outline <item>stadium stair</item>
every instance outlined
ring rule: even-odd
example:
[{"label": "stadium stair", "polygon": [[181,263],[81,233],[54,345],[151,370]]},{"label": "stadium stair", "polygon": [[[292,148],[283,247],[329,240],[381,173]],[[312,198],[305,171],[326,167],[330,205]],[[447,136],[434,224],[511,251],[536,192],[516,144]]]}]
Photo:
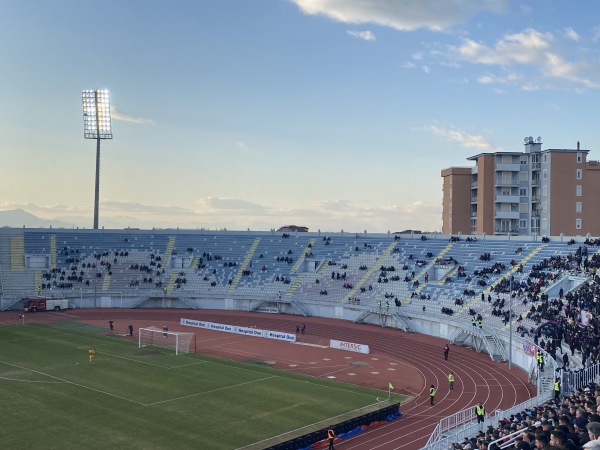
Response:
[{"label": "stadium stair", "polygon": [[56,268],[57,266],[57,260],[56,241],[56,237],[55,235],[51,235],[49,239],[50,245],[50,260],[49,269],[51,270]]},{"label": "stadium stair", "polygon": [[137,298],[135,302],[131,307],[131,308],[135,308],[140,305],[151,297],[150,293],[144,293]]},{"label": "stadium stair", "polygon": [[386,248],[375,262],[366,272],[363,276],[353,287],[342,299],[339,303],[347,303],[349,299],[355,296],[359,290],[367,281],[371,277],[375,271],[379,270],[383,263],[390,255],[396,245],[396,241],[394,241]]},{"label": "stadium stair", "polygon": [[305,277],[305,275],[301,273],[294,281],[290,287],[286,292],[285,295],[287,297],[291,297],[296,290],[300,287]]},{"label": "stadium stair", "polygon": [[24,248],[24,236],[11,236],[10,241],[10,266],[11,270],[21,270],[25,269],[24,261],[25,257]]},{"label": "stadium stair", "polygon": [[162,267],[166,269],[164,264],[168,264],[167,268],[171,267],[170,266],[169,262],[175,245],[176,239],[175,237],[170,237],[168,241],[167,246],[164,253],[162,257]]},{"label": "stadium stair", "polygon": [[[167,246],[164,253],[162,257],[162,267],[166,270],[170,269],[170,260],[172,253],[173,249],[175,245],[176,238],[170,237],[168,241]],[[167,293],[173,289],[175,281],[178,276],[178,272],[172,271],[169,280],[166,287],[164,288],[164,292]]]},{"label": "stadium stair", "polygon": [[[304,261],[305,257],[303,256],[298,258],[293,266],[290,271],[290,274],[295,274],[301,263]],[[315,239],[311,239],[307,245],[303,250],[301,254],[304,255],[308,254],[312,249],[315,243]]]},{"label": "stadium stair", "polygon": [[303,316],[307,317],[309,314],[308,312],[301,302],[292,299],[290,302],[290,304],[296,308]]},{"label": "stadium stair", "polygon": [[364,320],[373,312],[369,310],[365,310],[358,316],[354,319],[354,323],[364,323]]},{"label": "stadium stair", "polygon": [[179,296],[176,298],[188,306],[192,309],[197,309],[194,302],[191,298],[183,296]]},{"label": "stadium stair", "polygon": [[179,276],[179,273],[175,271],[172,271],[170,275],[169,280],[163,290],[165,294],[170,293],[173,289],[175,285],[175,282]]},{"label": "stadium stair", "polygon": [[395,312],[391,315],[396,321],[400,329],[401,329],[406,332],[414,332],[415,330],[411,320],[409,317],[399,312]]},{"label": "stadium stair", "polygon": [[108,292],[110,287],[111,279],[112,278],[110,274],[108,273],[106,273],[103,279],[102,292]]},{"label": "stadium stair", "polygon": [[483,330],[477,327],[473,327],[469,328],[459,328],[451,335],[450,340],[451,343],[472,348],[479,352],[485,351],[493,361],[506,361],[506,357],[503,345],[494,332],[487,330]]},{"label": "stadium stair", "polygon": [[34,288],[36,293],[40,293],[42,289],[42,274],[40,270],[36,270],[35,272],[34,279],[34,284],[35,282]]},{"label": "stadium stair", "polygon": [[261,238],[256,238],[253,243],[250,247],[248,251],[244,260],[240,266],[231,284],[228,289],[228,293],[235,291],[236,288],[243,275],[243,273],[246,269],[251,261],[256,250],[260,242]]}]

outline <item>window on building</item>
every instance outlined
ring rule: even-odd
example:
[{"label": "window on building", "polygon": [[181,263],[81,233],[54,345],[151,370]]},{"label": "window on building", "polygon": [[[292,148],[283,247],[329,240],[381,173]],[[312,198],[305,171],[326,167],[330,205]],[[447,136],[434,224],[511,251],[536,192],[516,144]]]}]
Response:
[{"label": "window on building", "polygon": [[519,174],[519,180],[522,181],[527,181],[529,178],[529,172],[527,171],[520,171]]},{"label": "window on building", "polygon": [[543,177],[541,178],[546,179],[547,179],[547,170],[543,170]]},{"label": "window on building", "polygon": [[582,158],[583,160],[582,155],[584,155],[580,152],[578,152],[577,155],[577,163],[582,163]]},{"label": "window on building", "polygon": [[520,203],[519,206],[519,212],[521,213],[525,213],[529,212],[529,204],[527,203]]},{"label": "window on building", "polygon": [[543,186],[542,189],[542,196],[547,196],[547,186]]},{"label": "window on building", "polygon": [[582,228],[582,219],[577,217],[576,222],[575,228],[579,230]]},{"label": "window on building", "polygon": [[521,156],[520,159],[520,164],[522,165],[526,165],[528,161],[527,162],[527,157],[525,156]]},{"label": "window on building", "polygon": [[502,203],[501,206],[500,210],[503,212],[510,212],[511,210],[511,204],[507,203]]},{"label": "window on building", "polygon": [[526,197],[527,195],[527,189],[525,188],[520,188],[519,191],[519,195],[522,197]]},{"label": "window on building", "polygon": [[542,205],[542,211],[547,212],[547,202],[543,202]]},{"label": "window on building", "polygon": [[519,220],[519,228],[527,228],[527,220]]},{"label": "window on building", "polygon": [[545,230],[546,228],[547,230],[547,220],[545,217],[543,220],[542,218],[541,224],[541,228]]},{"label": "window on building", "polygon": [[501,191],[501,195],[506,196],[507,196],[511,195],[511,191],[510,188],[503,188]]},{"label": "window on building", "polygon": [[582,196],[582,187],[581,185],[577,185],[576,188],[576,196]]},{"label": "window on building", "polygon": [[582,178],[582,169],[576,169],[576,179],[581,180]]},{"label": "window on building", "polygon": [[577,213],[581,213],[582,211],[582,202],[576,202],[576,211]]},{"label": "window on building", "polygon": [[546,163],[547,161],[547,154],[544,154],[543,157],[543,162]]}]

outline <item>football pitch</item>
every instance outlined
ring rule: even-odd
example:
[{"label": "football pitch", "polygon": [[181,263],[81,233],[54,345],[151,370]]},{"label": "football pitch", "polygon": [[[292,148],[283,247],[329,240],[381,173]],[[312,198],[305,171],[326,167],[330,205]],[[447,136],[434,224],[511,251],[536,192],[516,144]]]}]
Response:
[{"label": "football pitch", "polygon": [[[18,449],[170,449],[260,449],[389,405],[386,392],[328,380],[289,373],[250,363],[234,362],[196,354],[175,355],[173,351],[152,347],[138,348],[137,344],[117,335],[106,335],[106,329],[70,322],[50,325],[0,325],[0,402],[2,406],[0,436],[3,448]],[[88,363],[88,350],[91,346],[95,351],[95,364]],[[392,400],[397,402],[401,399],[393,395]]]}]

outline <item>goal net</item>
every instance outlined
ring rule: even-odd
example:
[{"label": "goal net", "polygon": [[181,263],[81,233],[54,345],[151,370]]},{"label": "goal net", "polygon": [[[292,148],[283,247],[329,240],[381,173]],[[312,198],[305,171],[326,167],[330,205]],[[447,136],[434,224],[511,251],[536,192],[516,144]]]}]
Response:
[{"label": "goal net", "polygon": [[165,331],[156,327],[139,328],[139,348],[150,346],[160,347],[174,350],[176,355],[184,353],[195,353],[195,333]]}]

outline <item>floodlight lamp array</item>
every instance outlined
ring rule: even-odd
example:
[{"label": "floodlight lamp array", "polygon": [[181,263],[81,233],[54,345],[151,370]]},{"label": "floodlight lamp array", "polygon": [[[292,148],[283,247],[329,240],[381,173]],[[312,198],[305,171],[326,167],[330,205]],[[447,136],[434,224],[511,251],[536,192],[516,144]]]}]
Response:
[{"label": "floodlight lamp array", "polygon": [[109,90],[104,89],[100,90],[82,90],[82,98],[84,125],[84,138],[89,139],[112,139]]}]

